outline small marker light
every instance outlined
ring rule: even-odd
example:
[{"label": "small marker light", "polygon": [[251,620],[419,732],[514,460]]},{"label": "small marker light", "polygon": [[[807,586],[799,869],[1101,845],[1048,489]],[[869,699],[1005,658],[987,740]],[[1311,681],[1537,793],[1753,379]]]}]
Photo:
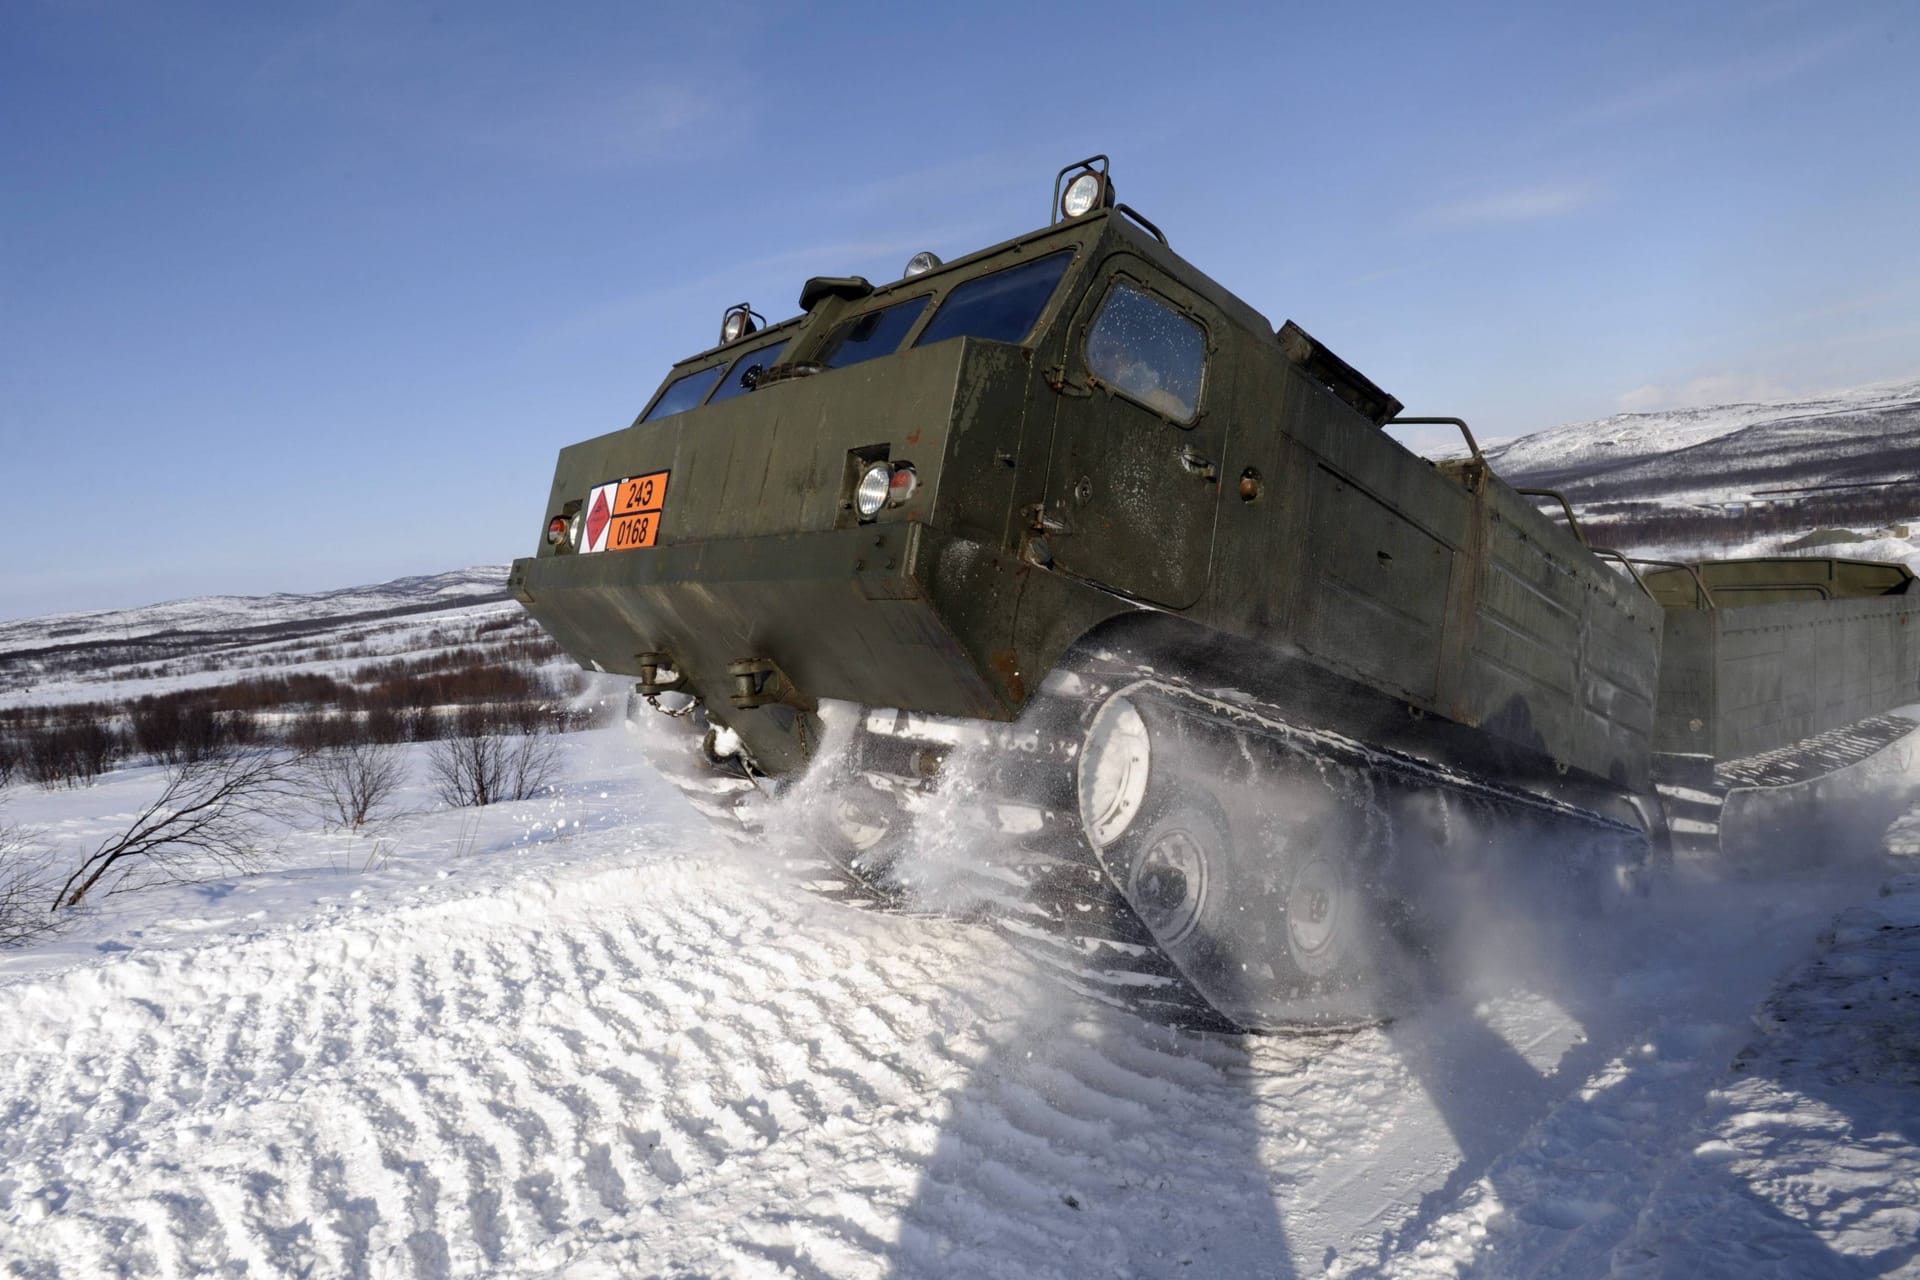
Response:
[{"label": "small marker light", "polygon": [[911,277],[919,275],[943,265],[942,260],[931,251],[921,251],[910,257],[902,277]]},{"label": "small marker light", "polygon": [[546,532],[546,540],[549,545],[557,545],[566,537],[568,530],[568,522],[565,516],[555,516],[550,522]]},{"label": "small marker light", "polygon": [[897,507],[905,504],[913,495],[917,487],[917,473],[910,464],[903,463],[894,465],[890,479],[887,502],[889,506]]}]

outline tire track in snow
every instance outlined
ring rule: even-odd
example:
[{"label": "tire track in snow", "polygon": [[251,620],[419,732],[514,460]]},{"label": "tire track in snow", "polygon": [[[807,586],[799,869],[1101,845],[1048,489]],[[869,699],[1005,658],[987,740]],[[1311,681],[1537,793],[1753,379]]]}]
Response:
[{"label": "tire track in snow", "polygon": [[1297,1252],[1287,1230],[1323,1216],[1345,1248],[1351,1220],[1383,1235],[1410,1219],[1449,1168],[1410,1167],[1391,1145],[1420,1088],[1391,1033],[1244,1042],[1178,1035],[1072,994],[983,927],[849,910],[813,899],[745,864],[662,858],[640,865],[566,867],[448,899],[298,922],[256,937],[176,951],[132,952],[0,990],[0,1167],[0,1256],[51,1275],[172,1274],[183,1269],[339,1276],[762,1275],[783,1268],[798,1276],[1241,1274]]},{"label": "tire track in snow", "polygon": [[[218,1272],[440,1276],[550,1265],[622,1233],[622,1222],[671,1198],[727,1187],[727,1166],[769,1157],[799,1161],[862,1133],[861,1116],[921,1109],[925,1091],[967,1073],[931,1011],[956,987],[983,1004],[1003,966],[990,935],[858,921],[830,940],[808,936],[818,905],[731,884],[716,898],[711,867],[679,883],[654,877],[644,894],[615,872],[437,907],[415,907],[185,951],[128,954],[0,991],[0,1045],[12,1065],[1,1084],[0,1253],[49,1274]],[[899,1196],[920,1167],[882,1159],[875,1190]],[[883,1218],[841,1228],[878,1248]],[[918,984],[917,999],[891,989],[901,980]]]}]

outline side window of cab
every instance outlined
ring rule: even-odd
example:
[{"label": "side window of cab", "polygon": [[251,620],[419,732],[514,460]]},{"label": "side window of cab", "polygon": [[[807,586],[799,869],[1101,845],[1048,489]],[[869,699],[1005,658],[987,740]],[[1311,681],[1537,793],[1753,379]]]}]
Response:
[{"label": "side window of cab", "polygon": [[1084,347],[1088,372],[1115,391],[1180,425],[1192,424],[1197,414],[1206,370],[1206,333],[1195,320],[1128,279],[1116,278],[1088,328]]}]

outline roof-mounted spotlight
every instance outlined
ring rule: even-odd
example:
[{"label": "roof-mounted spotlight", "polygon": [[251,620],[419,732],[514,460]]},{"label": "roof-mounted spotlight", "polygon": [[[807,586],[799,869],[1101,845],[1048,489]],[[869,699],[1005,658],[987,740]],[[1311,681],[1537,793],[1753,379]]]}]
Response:
[{"label": "roof-mounted spotlight", "polygon": [[942,266],[943,262],[937,255],[929,251],[921,251],[912,256],[907,263],[903,273],[903,278],[910,278]]},{"label": "roof-mounted spotlight", "polygon": [[729,308],[724,315],[721,332],[721,345],[730,344],[757,331],[765,322],[765,318],[755,311],[745,302]]},{"label": "roof-mounted spotlight", "polygon": [[1115,204],[1114,189],[1110,179],[1108,156],[1097,155],[1065,167],[1055,176],[1054,203],[1050,225],[1082,216],[1095,209],[1112,208]]}]

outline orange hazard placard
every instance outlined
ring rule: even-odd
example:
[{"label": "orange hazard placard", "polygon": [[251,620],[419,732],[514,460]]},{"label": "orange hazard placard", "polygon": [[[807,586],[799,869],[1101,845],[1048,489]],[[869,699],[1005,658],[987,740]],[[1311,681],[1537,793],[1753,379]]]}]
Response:
[{"label": "orange hazard placard", "polygon": [[606,541],[606,549],[610,551],[650,548],[655,544],[661,512],[650,511],[637,514],[617,517],[613,519]]},{"label": "orange hazard placard", "polygon": [[[669,473],[662,471],[625,479],[619,482],[613,513],[616,517],[663,509]],[[651,545],[651,538],[647,542],[630,545]]]}]

